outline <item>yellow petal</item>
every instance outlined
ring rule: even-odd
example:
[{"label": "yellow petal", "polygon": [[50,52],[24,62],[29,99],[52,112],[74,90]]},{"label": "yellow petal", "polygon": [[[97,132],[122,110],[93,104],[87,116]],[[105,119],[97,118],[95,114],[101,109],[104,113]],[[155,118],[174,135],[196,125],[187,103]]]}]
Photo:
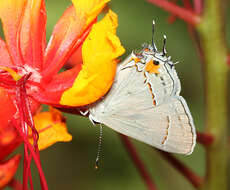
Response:
[{"label": "yellow petal", "polygon": [[77,15],[79,16],[81,15],[79,14],[84,14],[80,16],[86,16],[87,17],[86,24],[87,25],[93,21],[98,15],[102,10],[106,4],[106,3],[110,1],[111,0],[72,0],[73,3],[76,10]]},{"label": "yellow petal", "polygon": [[116,73],[117,62],[116,58],[124,53],[125,50],[121,44],[119,39],[116,35],[116,29],[118,25],[117,15],[110,10],[107,15],[99,22],[92,26],[92,30],[83,44],[82,51],[83,62],[82,69],[76,79],[72,87],[64,92],[61,99],[60,103],[63,105],[78,106],[89,104],[94,102],[107,93],[111,86]]},{"label": "yellow petal", "polygon": [[64,118],[61,113],[57,110],[53,108],[51,108],[49,112],[43,112],[39,113],[34,116],[35,127],[39,134],[38,146],[39,150],[42,150],[54,144],[54,143],[62,141],[63,142],[67,142],[72,140],[72,136],[68,133],[65,122],[64,123]]}]

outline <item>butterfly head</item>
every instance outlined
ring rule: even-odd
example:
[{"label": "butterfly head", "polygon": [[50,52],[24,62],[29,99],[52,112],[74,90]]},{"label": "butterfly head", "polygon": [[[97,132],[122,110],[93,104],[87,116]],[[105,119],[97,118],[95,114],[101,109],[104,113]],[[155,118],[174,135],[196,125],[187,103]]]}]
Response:
[{"label": "butterfly head", "polygon": [[163,46],[162,51],[158,51],[156,46],[154,42],[154,35],[155,27],[155,23],[153,20],[152,29],[152,43],[150,44],[145,43],[143,44],[141,49],[132,51],[136,57],[137,57],[140,62],[141,63],[146,65],[145,67],[146,71],[148,71],[152,72],[156,74],[160,71],[157,70],[162,66],[165,66],[169,68],[170,69],[174,69],[174,65],[178,62],[175,63],[171,61],[171,56],[167,56],[166,45],[166,39],[167,41],[166,35],[163,35]]}]

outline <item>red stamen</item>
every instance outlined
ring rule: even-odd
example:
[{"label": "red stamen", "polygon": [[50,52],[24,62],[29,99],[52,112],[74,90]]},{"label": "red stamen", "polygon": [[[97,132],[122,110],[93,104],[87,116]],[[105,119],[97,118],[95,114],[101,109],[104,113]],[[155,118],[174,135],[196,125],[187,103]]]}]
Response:
[{"label": "red stamen", "polygon": [[[31,170],[29,170],[29,178],[31,190],[34,190],[33,183],[32,179]],[[30,158],[32,159],[32,155]],[[29,168],[28,167],[28,169],[29,169]]]},{"label": "red stamen", "polygon": [[[30,75],[31,74],[23,76],[19,81],[16,82],[16,98],[17,106],[20,116],[20,120],[18,121],[12,121],[15,127],[19,134],[22,138],[24,142],[24,156],[23,185],[23,189],[27,190],[28,188],[28,179],[30,182],[31,189],[33,189],[33,187],[31,173],[30,167],[32,159],[33,158],[38,169],[41,181],[41,187],[43,190],[47,190],[48,189],[46,181],[41,166],[39,154],[38,145],[37,147],[38,134],[34,126],[32,115],[28,99],[28,97],[26,93],[26,89],[25,84],[28,79]],[[33,145],[31,145],[28,139],[29,139],[29,128],[31,129],[33,140]]]},{"label": "red stamen", "polygon": [[24,162],[23,173],[23,189],[27,190],[28,189],[27,184],[28,186],[27,182],[28,184],[28,177],[30,172],[30,168],[31,160],[29,158],[30,156],[28,152],[28,149],[25,145],[24,148],[24,160],[23,164]]},{"label": "red stamen", "polygon": [[175,15],[180,18],[186,22],[191,24],[194,25],[199,24],[201,19],[200,19],[199,15],[198,15],[191,11],[184,8],[178,6],[172,2],[170,2],[166,0],[146,0],[149,2],[164,9],[165,10]]},{"label": "red stamen", "polygon": [[161,151],[158,150],[158,151],[168,162],[184,176],[195,188],[197,188],[201,187],[203,183],[203,179],[202,178],[198,176],[187,167],[181,162],[171,155],[170,153]]},{"label": "red stamen", "polygon": [[124,145],[124,146],[129,154],[132,160],[139,172],[142,178],[147,186],[149,190],[155,190],[157,189],[156,186],[151,178],[149,173],[147,169],[142,161],[139,156],[135,148],[127,136],[121,134],[119,135],[121,140]]},{"label": "red stamen", "polygon": [[37,167],[41,180],[42,189],[44,190],[48,190],[48,188],[44,175],[41,165],[40,160],[41,159],[37,157],[37,155],[34,150],[27,137],[22,130],[22,127],[14,120],[12,121],[15,127],[19,134],[22,138],[24,142],[24,146],[28,146],[27,147],[32,155],[33,158]]},{"label": "red stamen", "polygon": [[205,146],[209,146],[213,143],[215,139],[213,138],[215,137],[210,134],[204,133],[199,133],[198,131],[197,136],[197,142],[198,142],[203,145]]}]

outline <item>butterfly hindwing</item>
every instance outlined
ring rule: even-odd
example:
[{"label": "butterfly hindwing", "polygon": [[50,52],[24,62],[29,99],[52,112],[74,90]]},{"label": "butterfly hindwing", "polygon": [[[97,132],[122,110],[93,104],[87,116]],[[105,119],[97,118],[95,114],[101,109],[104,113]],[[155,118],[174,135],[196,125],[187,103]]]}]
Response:
[{"label": "butterfly hindwing", "polygon": [[102,123],[103,123],[116,131],[141,141],[165,151],[170,152],[185,154],[190,154],[193,150],[195,143],[196,136],[192,119],[187,111],[187,105],[182,97],[174,97],[167,102],[156,107],[140,111],[134,108],[132,111],[127,112],[127,110],[123,109],[120,111],[114,112],[107,115],[102,115],[100,119]]},{"label": "butterfly hindwing", "polygon": [[141,141],[165,151],[184,154],[191,154],[196,142],[196,135],[192,117],[186,102],[183,97],[179,96],[180,90],[180,83],[173,65],[169,64],[167,59],[160,59],[158,55],[154,54],[149,54],[142,60],[133,54],[123,61],[118,68],[114,83],[108,94],[99,102],[91,108],[89,117],[93,120],[104,124],[118,132]]}]

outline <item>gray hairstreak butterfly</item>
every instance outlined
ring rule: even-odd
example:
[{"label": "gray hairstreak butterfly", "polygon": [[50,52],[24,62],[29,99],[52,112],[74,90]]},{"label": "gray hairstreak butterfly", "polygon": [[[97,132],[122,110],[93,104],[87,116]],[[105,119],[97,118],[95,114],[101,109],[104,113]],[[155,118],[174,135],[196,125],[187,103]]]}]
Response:
[{"label": "gray hairstreak butterfly", "polygon": [[[175,65],[166,54],[165,43],[166,45],[166,38],[164,35],[164,42],[163,51],[159,53],[153,41],[151,45],[144,45],[142,49],[138,51],[134,51],[118,66],[116,76],[112,87],[105,97],[89,108],[89,117],[90,121],[104,124],[118,132],[148,144],[164,151],[183,154],[192,154],[196,141],[196,133],[192,117],[186,102],[180,94],[181,88],[180,81],[175,70]],[[153,24],[153,32],[154,30],[154,22]]]}]

